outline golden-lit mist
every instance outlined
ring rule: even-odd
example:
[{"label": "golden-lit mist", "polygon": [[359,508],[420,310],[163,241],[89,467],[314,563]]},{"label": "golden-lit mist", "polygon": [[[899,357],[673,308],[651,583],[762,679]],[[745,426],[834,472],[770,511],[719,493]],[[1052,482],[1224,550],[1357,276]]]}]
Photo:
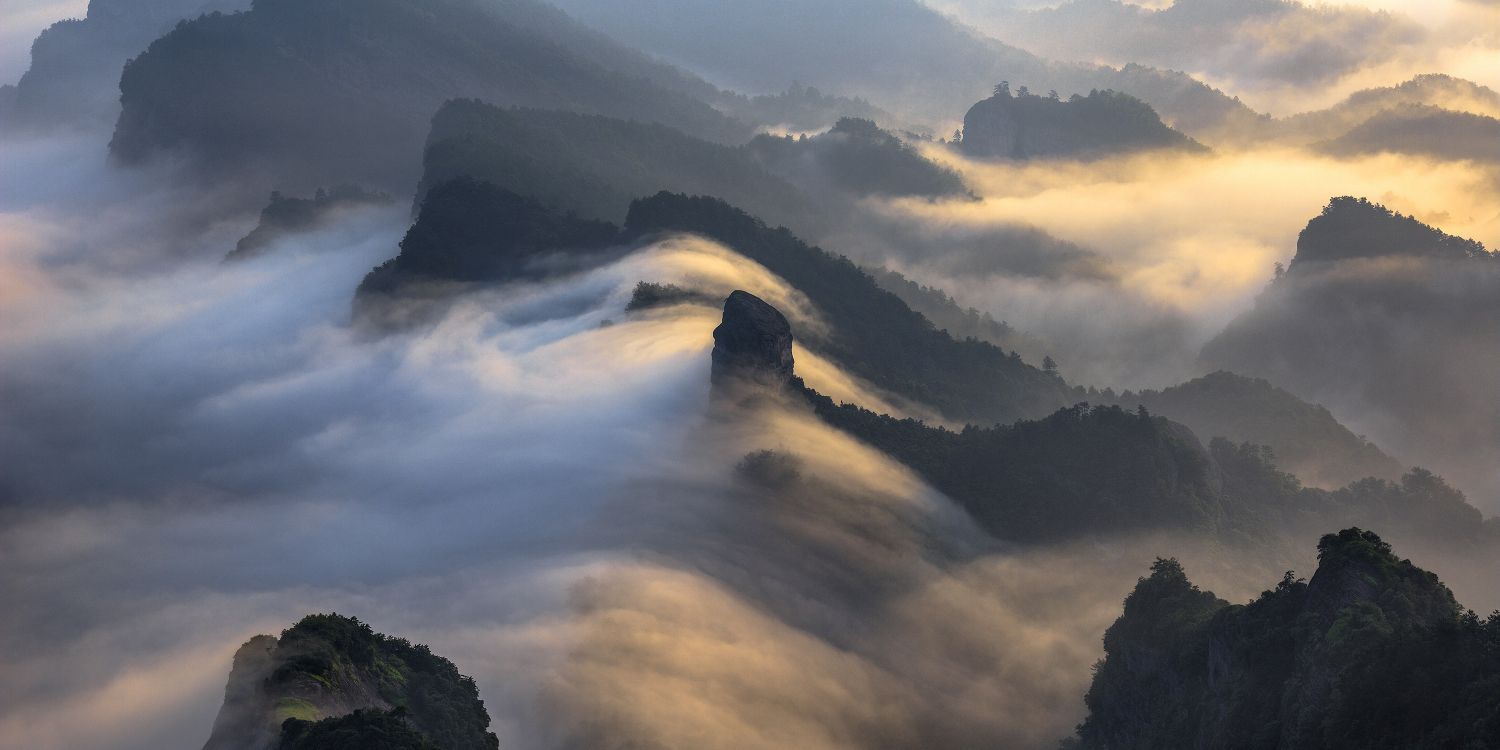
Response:
[{"label": "golden-lit mist", "polygon": [[1452,233],[1500,246],[1500,178],[1493,167],[1388,154],[1352,159],[1335,159],[1292,149],[1259,149],[1202,156],[1154,153],[1092,161],[978,162],[964,159],[945,147],[930,146],[925,154],[959,171],[983,200],[935,203],[913,200],[895,202],[892,208],[925,222],[980,225],[1024,223],[1103,254],[1118,268],[1123,288],[1193,313],[1217,324],[1241,310],[1270,277],[1273,263],[1291,260],[1299,231],[1333,196],[1364,196]]}]

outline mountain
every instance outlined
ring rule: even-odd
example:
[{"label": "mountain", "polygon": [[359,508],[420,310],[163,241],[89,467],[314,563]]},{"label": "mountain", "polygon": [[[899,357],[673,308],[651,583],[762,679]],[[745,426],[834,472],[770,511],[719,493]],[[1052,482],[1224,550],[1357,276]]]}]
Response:
[{"label": "mountain", "polygon": [[1271,448],[1278,464],[1305,481],[1326,488],[1339,487],[1367,477],[1391,479],[1401,476],[1402,466],[1376,446],[1347,429],[1325,408],[1302,400],[1262,378],[1249,378],[1221,370],[1173,387],[1120,396],[1117,403],[1129,409],[1139,405],[1189,426],[1197,435],[1229,438]]},{"label": "mountain", "polygon": [[856,196],[913,197],[937,198],[969,195],[968,191],[959,175],[926,159],[895,135],[882,129],[872,120],[844,117],[828,131],[811,137],[759,135],[746,148],[769,170],[784,177],[813,194],[828,190],[840,190]]},{"label": "mountain", "polygon": [[1446,110],[1500,118],[1500,94],[1489,88],[1463,79],[1441,74],[1423,74],[1395,86],[1364,89],[1352,94],[1339,103],[1326,109],[1291,116],[1278,121],[1277,126],[1284,136],[1306,143],[1333,139],[1384,113],[1412,106],[1434,107]]},{"label": "mountain", "polygon": [[377,633],[357,619],[331,614],[310,615],[275,637],[262,634],[251,639],[237,651],[222,706],[204,750],[337,750],[356,747],[439,748],[446,750],[496,750],[499,741],[488,729],[490,720],[472,679],[461,675],[453,663],[432,653],[426,646]]},{"label": "mountain", "polygon": [[1451,235],[1363,199],[1334,199],[1300,234],[1296,255],[1286,273],[1268,286],[1251,307],[1204,347],[1201,357],[1206,365],[1268,379],[1298,396],[1321,404],[1395,454],[1438,471],[1486,502],[1500,495],[1500,479],[1494,472],[1493,454],[1500,441],[1500,394],[1493,385],[1500,377],[1500,347],[1491,322],[1500,318],[1500,262],[1479,243]]},{"label": "mountain", "polygon": [[1479,242],[1447,234],[1410,216],[1403,216],[1368,200],[1345,196],[1332,199],[1319,216],[1313,218],[1299,235],[1296,253],[1288,269],[1292,279],[1303,273],[1315,271],[1312,267],[1345,260],[1366,260],[1389,257],[1446,261],[1500,261]]},{"label": "mountain", "polygon": [[0,133],[54,132],[58,129],[108,128],[119,114],[119,80],[126,61],[137,54],[180,21],[212,12],[231,12],[249,6],[249,0],[90,0],[85,17],[59,21],[42,32],[31,46],[31,65],[16,84],[9,103],[0,102]]},{"label": "mountain", "polygon": [[258,224],[244,237],[238,241],[235,248],[227,256],[227,260],[243,260],[263,253],[276,241],[297,234],[312,231],[332,224],[351,211],[364,207],[388,205],[394,201],[389,195],[364,190],[356,186],[345,185],[326,190],[318,187],[312,198],[289,198],[278,192],[273,192],[267,205],[261,212]]},{"label": "mountain", "polygon": [[1278,468],[1268,447],[1215,438],[1205,447],[1190,429],[1146,410],[1079,404],[1042,417],[991,427],[967,426],[957,431],[873,412],[857,404],[837,403],[807,387],[794,371],[791,327],[780,313],[740,290],[725,304],[723,323],[715,335],[715,383],[729,380],[721,370],[732,369],[742,381],[803,395],[821,420],[882,451],[912,469],[967,510],[981,527],[1002,540],[1031,543],[1100,537],[1125,530],[1185,532],[1269,560],[1316,529],[1348,525],[1378,525],[1405,542],[1436,550],[1445,563],[1500,558],[1500,524],[1489,522],[1462,495],[1430,472],[1415,468],[1395,482],[1370,476],[1333,491],[1310,488]]},{"label": "mountain", "polygon": [[424,282],[490,282],[547,275],[569,267],[570,261],[549,265],[547,259],[566,258],[571,252],[591,256],[612,245],[618,231],[611,223],[582,219],[550,209],[532,197],[525,197],[495,185],[470,178],[457,178],[430,189],[418,218],[401,242],[399,255],[371,271],[358,288],[362,297],[393,293]]},{"label": "mountain", "polygon": [[1500,164],[1500,118],[1443,109],[1426,105],[1409,104],[1380,112],[1342,135],[1318,145],[1322,151],[1342,156],[1388,152],[1412,154],[1447,160],[1470,160]]},{"label": "mountain", "polygon": [[1089,713],[1072,748],[1126,750],[1134,748],[1422,748],[1489,747],[1500,741],[1500,713],[1491,697],[1500,679],[1500,614],[1484,620],[1463,611],[1438,577],[1402,559],[1375,533],[1352,528],[1324,536],[1318,545],[1319,566],[1309,582],[1287,577],[1247,605],[1231,605],[1194,586],[1176,560],[1159,560],[1126,600],[1123,614],[1104,636],[1105,652],[1086,700]]},{"label": "mountain", "polygon": [[434,117],[423,159],[424,170],[418,199],[430,186],[461,176],[484,180],[587,218],[622,223],[633,200],[667,190],[720,196],[771,220],[806,231],[822,224],[803,192],[770,172],[746,150],[702,140],[662,125],[568,112],[502,108],[471,100],[446,102]]},{"label": "mountain", "polygon": [[1131,96],[1111,91],[1092,91],[1086,96],[1075,95],[1067,100],[1030,94],[1024,87],[1014,96],[1007,85],[1001,84],[991,97],[975,104],[965,115],[961,148],[964,153],[978,158],[1094,157],[1152,149],[1206,150],[1200,144],[1163,124],[1149,105]]},{"label": "mountain", "polygon": [[612,42],[537,0],[433,0],[257,0],[247,13],[206,16],[178,26],[126,66],[120,82],[122,111],[109,149],[116,161],[135,165],[168,154],[185,155],[210,175],[235,174],[240,183],[258,177],[284,189],[311,189],[312,185],[349,182],[390,190],[407,189],[417,176],[417,158],[434,112],[449,98],[477,97],[504,104],[569,109],[668,124],[710,140],[744,141],[751,132],[696,97],[713,88]]},{"label": "mountain", "polygon": [[430,190],[398,256],[371,273],[360,287],[361,308],[378,316],[381,294],[403,293],[415,281],[487,282],[536,269],[551,271],[590,263],[608,248],[635,245],[665,234],[689,233],[715,240],[767,268],[808,297],[831,333],[807,339],[821,352],[879,388],[932,407],[955,420],[989,423],[1050,413],[1070,401],[1071,390],[1061,379],[1041,371],[993,345],[974,340],[954,340],[845,258],[806,244],[785,228],[774,228],[718,199],[665,193],[634,201],[618,234],[607,224],[574,216],[503,188],[467,178],[461,178]]},{"label": "mountain", "polygon": [[946,122],[1003,79],[1042,90],[1056,89],[1065,95],[1097,89],[1117,89],[1145,99],[1169,120],[1192,133],[1234,127],[1262,119],[1241,103],[1181,73],[1131,65],[1121,68],[1054,62],[981,34],[915,0],[559,0],[559,5],[586,23],[731,88],[751,92],[778,92],[794,81],[861,98],[916,123]]}]

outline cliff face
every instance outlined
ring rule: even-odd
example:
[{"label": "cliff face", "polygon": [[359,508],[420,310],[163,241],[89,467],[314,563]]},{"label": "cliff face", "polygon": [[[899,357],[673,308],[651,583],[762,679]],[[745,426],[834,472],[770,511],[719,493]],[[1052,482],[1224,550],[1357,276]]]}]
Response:
[{"label": "cliff face", "polygon": [[712,353],[712,382],[716,388],[723,388],[737,382],[753,382],[780,388],[792,382],[794,365],[790,324],[780,312],[759,298],[744,291],[736,290],[726,299],[722,322],[713,332],[715,343]]},{"label": "cliff face", "polygon": [[1400,558],[1373,532],[1351,529],[1325,536],[1319,545],[1320,566],[1309,583],[1287,577],[1249,605],[1231,606],[1193,587],[1175,561],[1160,561],[1126,601],[1125,612],[1105,637],[1106,655],[1087,698],[1090,715],[1078,731],[1082,748],[1137,748],[1396,748],[1493,747],[1500,738],[1500,711],[1493,702],[1493,687],[1500,683],[1500,617],[1485,622],[1461,611],[1450,592],[1431,574]]},{"label": "cliff face", "polygon": [[253,638],[238,650],[225,692],[225,700],[204,750],[263,750],[280,747],[317,748],[319,736],[356,733],[395,723],[405,732],[446,750],[495,750],[499,740],[487,730],[489,719],[472,680],[460,674],[452,663],[431,653],[426,647],[375,633],[356,619],[330,615],[312,615],[282,633],[280,638],[264,635]]}]

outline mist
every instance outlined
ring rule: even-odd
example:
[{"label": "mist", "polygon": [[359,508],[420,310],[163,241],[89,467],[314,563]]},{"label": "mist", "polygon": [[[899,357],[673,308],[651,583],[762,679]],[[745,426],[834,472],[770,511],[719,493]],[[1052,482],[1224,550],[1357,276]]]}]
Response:
[{"label": "mist", "polygon": [[1500,46],[1500,10],[1488,3],[1456,0],[1423,4],[1418,13],[1410,3],[1336,0],[1277,4],[1213,4],[1192,1],[1090,5],[1082,3],[994,3],[970,0],[934,0],[930,5],[997,38],[1054,59],[1091,61],[1117,65],[1134,62],[1182,71],[1240,97],[1254,109],[1281,117],[1329,106],[1355,91],[1440,71],[1495,87],[1500,81],[1492,60]]},{"label": "mist", "polygon": [[[379,337],[351,323],[352,291],[367,270],[391,254],[409,218],[401,207],[354,212],[332,227],[282,240],[264,256],[228,265],[219,261],[249,220],[166,247],[116,240],[130,228],[169,218],[174,190],[140,194],[129,176],[95,183],[104,210],[93,221],[29,195],[6,205],[4,333],[0,338],[0,452],[5,455],[0,594],[13,603],[0,619],[0,745],[73,749],[190,746],[207,737],[233,650],[253,633],[276,632],[308,611],[341,611],[431,645],[476,676],[506,747],[594,746],[596,739],[677,746],[715,733],[726,747],[960,746],[986,736],[1019,747],[1048,747],[1076,723],[1100,631],[1149,559],[1183,547],[1166,539],[1104,548],[1099,575],[1059,585],[1057,570],[1078,565],[1070,553],[998,549],[950,502],[902,467],[786,404],[722,405],[709,398],[708,353],[718,310],[690,305],[627,315],[623,308],[638,279],[713,289],[750,287],[785,308],[803,331],[819,324],[793,290],[728,250],[693,238],[669,238],[586,273],[468,293],[427,324]],[[801,370],[811,386],[880,407],[881,396],[804,349]],[[744,456],[770,449],[796,467],[774,482],[747,473]]]},{"label": "mist", "polygon": [[[975,161],[933,144],[923,153],[958,172],[981,200],[892,200],[870,208],[899,229],[871,232],[888,238],[917,237],[921,242],[896,243],[925,252],[902,251],[888,242],[854,239],[832,245],[866,264],[890,266],[915,280],[947,290],[963,306],[976,308],[1041,339],[1071,383],[1132,389],[1165,387],[1205,372],[1197,357],[1203,345],[1250,305],[1273,276],[1274,264],[1290,262],[1299,232],[1333,195],[1364,195],[1454,233],[1493,245],[1500,241],[1500,176],[1488,165],[1385,154],[1339,159],[1300,150],[1272,147],[1200,155],[1157,152],[1095,160]],[[1017,263],[1036,248],[1044,248],[1045,266]]]}]

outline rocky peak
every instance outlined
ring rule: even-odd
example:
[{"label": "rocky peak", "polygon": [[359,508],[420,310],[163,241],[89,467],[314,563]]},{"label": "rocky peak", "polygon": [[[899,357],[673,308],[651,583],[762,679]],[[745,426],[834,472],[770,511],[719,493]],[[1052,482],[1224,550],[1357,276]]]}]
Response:
[{"label": "rocky peak", "polygon": [[735,290],[725,301],[722,322],[713,332],[715,343],[712,353],[712,382],[717,389],[734,382],[750,381],[778,387],[788,384],[793,378],[794,363],[792,348],[793,339],[789,322],[777,309],[749,292]]}]

